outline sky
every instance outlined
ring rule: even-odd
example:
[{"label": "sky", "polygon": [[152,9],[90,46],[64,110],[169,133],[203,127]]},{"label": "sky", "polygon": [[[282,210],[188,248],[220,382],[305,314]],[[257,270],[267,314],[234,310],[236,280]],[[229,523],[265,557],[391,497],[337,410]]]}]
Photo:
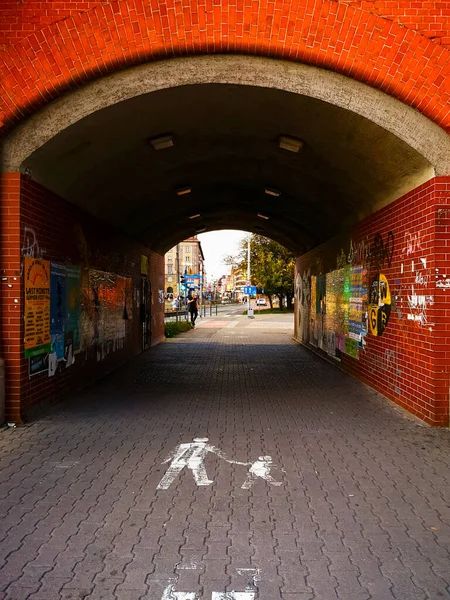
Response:
[{"label": "sky", "polygon": [[246,238],[248,234],[244,231],[226,230],[217,231],[199,234],[198,238],[201,242],[202,247],[205,260],[205,267],[208,281],[214,280],[225,274],[230,273],[230,267],[222,261],[227,256],[237,254],[239,249],[239,243],[242,239]]}]

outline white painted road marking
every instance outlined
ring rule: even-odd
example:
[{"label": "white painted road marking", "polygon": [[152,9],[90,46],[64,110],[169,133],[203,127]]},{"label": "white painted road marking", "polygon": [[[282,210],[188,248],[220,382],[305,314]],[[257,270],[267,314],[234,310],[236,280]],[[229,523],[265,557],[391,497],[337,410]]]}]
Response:
[{"label": "white painted road marking", "polygon": [[276,486],[281,486],[283,482],[278,482],[272,477],[270,473],[273,463],[271,455],[260,456],[254,463],[242,462],[228,459],[225,453],[215,446],[208,444],[208,438],[194,438],[193,442],[181,444],[171,451],[162,464],[170,463],[169,467],[157,487],[157,489],[167,490],[178,475],[185,467],[192,471],[195,481],[198,486],[209,486],[215,482],[209,479],[206,470],[204,462],[207,454],[211,453],[215,454],[229,463],[246,466],[250,466],[247,476],[241,488],[244,489],[250,489],[258,478],[265,480],[271,485]]},{"label": "white painted road marking", "polygon": [[162,464],[172,461],[168,469],[158,485],[156,489],[168,489],[180,472],[186,467],[192,471],[195,481],[198,486],[207,486],[215,482],[209,479],[206,470],[204,462],[206,455],[211,452],[222,458],[227,462],[234,464],[248,465],[248,463],[244,463],[237,461],[229,460],[225,454],[218,448],[207,443],[209,438],[194,438],[192,443],[181,444],[175,448],[163,462]]},{"label": "white painted road marking", "polygon": [[258,460],[251,464],[247,477],[245,481],[241,487],[243,489],[249,489],[254,483],[258,477],[263,479],[272,485],[277,486],[281,486],[283,482],[277,482],[270,474],[271,466],[273,461],[271,456],[267,455],[268,456],[260,456]]},{"label": "white painted road marking", "polygon": [[175,585],[169,585],[164,591],[163,595],[161,600],[199,600],[199,595],[194,592],[175,592]]},{"label": "white painted road marking", "polygon": [[[228,592],[212,592],[211,600],[255,600],[256,596],[256,592],[250,591],[241,592],[232,591]],[[164,591],[161,600],[200,600],[200,596],[194,592],[179,592],[175,591],[175,586],[171,584]]]}]

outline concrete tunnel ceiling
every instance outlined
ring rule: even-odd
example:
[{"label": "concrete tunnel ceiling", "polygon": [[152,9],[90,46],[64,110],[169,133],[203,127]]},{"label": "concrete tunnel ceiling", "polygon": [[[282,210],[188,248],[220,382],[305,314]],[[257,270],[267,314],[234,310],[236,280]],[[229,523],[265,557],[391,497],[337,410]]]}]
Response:
[{"label": "concrete tunnel ceiling", "polygon": [[[210,83],[180,86],[139,95],[96,111],[58,133],[30,155],[21,166],[31,170],[32,178],[74,204],[142,241],[157,252],[164,252],[180,240],[196,233],[221,229],[243,229],[267,235],[300,254],[322,242],[434,174],[431,163],[398,137],[363,116],[318,99],[275,89],[238,85]],[[279,135],[288,135],[303,141],[303,149],[297,154],[279,148]],[[164,134],[173,135],[174,147],[156,151],[148,141]],[[192,192],[178,197],[176,190],[189,186]],[[279,197],[265,194],[268,187],[281,192]],[[188,218],[200,213],[197,219]]]}]

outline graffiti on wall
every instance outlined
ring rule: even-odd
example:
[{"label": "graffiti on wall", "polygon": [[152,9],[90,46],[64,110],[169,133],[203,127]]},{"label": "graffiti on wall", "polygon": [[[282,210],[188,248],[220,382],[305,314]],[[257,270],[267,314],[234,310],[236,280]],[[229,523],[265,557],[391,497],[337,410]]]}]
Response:
[{"label": "graffiti on wall", "polygon": [[428,324],[428,318],[427,314],[428,308],[434,304],[434,297],[431,295],[417,294],[414,285],[412,287],[411,294],[407,296],[409,310],[409,314],[407,316],[408,320],[416,322],[423,326]]},{"label": "graffiti on wall", "polygon": [[97,360],[103,360],[108,354],[124,347],[127,327],[127,323],[132,317],[133,306],[131,278],[126,278],[113,273],[91,269],[83,271],[81,282],[81,344],[83,349],[95,348],[97,355]]},{"label": "graffiti on wall", "polygon": [[304,342],[308,341],[310,305],[311,301],[311,283],[310,268],[302,274],[298,273],[296,278],[295,287],[296,304],[297,314],[297,322],[300,339]]},{"label": "graffiti on wall", "polygon": [[350,264],[360,265],[369,263],[370,253],[370,245],[367,237],[358,242],[354,242],[353,240],[350,240],[350,247],[349,252],[347,256],[347,262]]},{"label": "graffiti on wall", "polygon": [[377,271],[381,270],[384,266],[391,267],[394,250],[394,234],[390,230],[384,239],[380,232],[376,234],[373,243],[370,248],[370,259],[372,264]]},{"label": "graffiti on wall", "polygon": [[46,251],[39,245],[37,236],[35,230],[28,226],[24,226],[24,235],[21,249],[21,253],[22,257],[27,258],[43,258],[46,253]]},{"label": "graffiti on wall", "polygon": [[404,244],[403,253],[408,257],[419,251],[423,251],[422,241],[420,232],[412,233],[406,230],[405,235],[405,240]]}]

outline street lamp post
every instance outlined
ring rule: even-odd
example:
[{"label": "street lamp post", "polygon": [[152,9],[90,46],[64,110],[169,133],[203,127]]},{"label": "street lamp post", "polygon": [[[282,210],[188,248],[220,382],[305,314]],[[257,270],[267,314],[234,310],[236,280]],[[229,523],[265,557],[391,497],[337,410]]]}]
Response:
[{"label": "street lamp post", "polygon": [[[248,236],[247,255],[247,282],[248,286],[251,286],[251,282],[250,275],[251,277],[250,260],[250,251],[251,239],[251,235],[249,232]],[[247,314],[248,318],[253,318],[253,309],[252,311],[251,306],[250,299],[251,295],[249,292],[247,300]]]}]

